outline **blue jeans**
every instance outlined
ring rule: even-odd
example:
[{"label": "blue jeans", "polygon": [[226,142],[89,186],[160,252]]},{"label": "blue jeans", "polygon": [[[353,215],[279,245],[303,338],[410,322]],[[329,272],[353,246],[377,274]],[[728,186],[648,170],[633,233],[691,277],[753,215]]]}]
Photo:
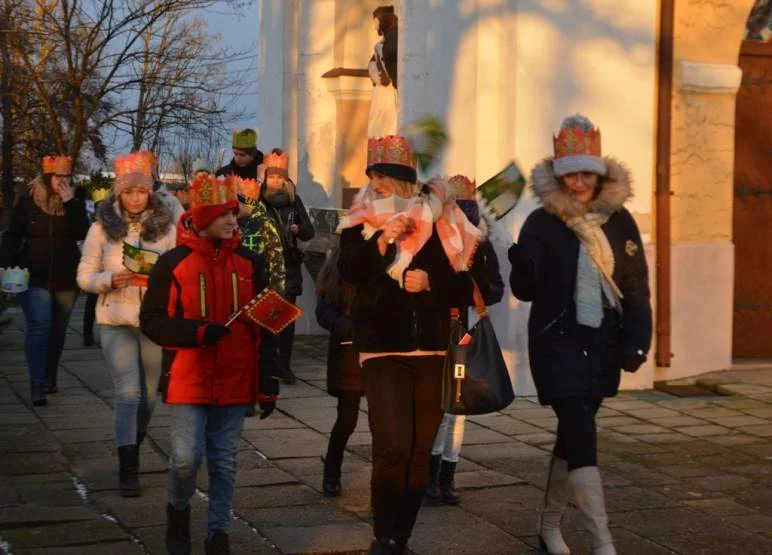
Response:
[{"label": "blue jeans", "polygon": [[230,521],[235,481],[237,444],[242,431],[247,405],[217,406],[191,405],[169,405],[171,410],[170,436],[171,442],[171,451],[168,481],[169,501],[176,510],[183,510],[195,492],[197,472],[206,451],[209,478],[208,536],[217,531],[227,531]]},{"label": "blue jeans", "polygon": [[56,380],[58,365],[65,342],[66,332],[72,310],[78,294],[77,290],[59,291],[52,291],[38,287],[31,287],[19,296],[20,303],[26,320],[26,331],[24,345],[30,379],[35,380],[42,380],[46,378]]},{"label": "blue jeans", "polygon": [[432,455],[442,455],[442,460],[455,463],[459,462],[461,448],[463,443],[465,424],[465,416],[446,413],[445,414],[435,437],[434,445],[432,451]]},{"label": "blue jeans", "polygon": [[162,365],[162,348],[143,335],[138,327],[124,326],[100,325],[102,350],[113,381],[115,393],[114,422],[114,435],[118,447],[136,444],[138,433],[145,434],[153,411]]}]

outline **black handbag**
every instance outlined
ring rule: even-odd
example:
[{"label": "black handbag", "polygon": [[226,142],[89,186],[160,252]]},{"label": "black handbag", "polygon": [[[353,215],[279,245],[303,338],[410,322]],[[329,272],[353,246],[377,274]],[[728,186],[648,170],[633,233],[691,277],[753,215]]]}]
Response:
[{"label": "black handbag", "polygon": [[463,326],[460,320],[458,309],[451,309],[450,336],[443,372],[443,384],[442,407],[446,413],[461,415],[475,415],[492,413],[504,409],[514,400],[515,396],[510,377],[497,339],[478,286],[474,282],[474,303],[480,319],[468,332],[472,339],[467,345],[458,345],[463,335]]}]

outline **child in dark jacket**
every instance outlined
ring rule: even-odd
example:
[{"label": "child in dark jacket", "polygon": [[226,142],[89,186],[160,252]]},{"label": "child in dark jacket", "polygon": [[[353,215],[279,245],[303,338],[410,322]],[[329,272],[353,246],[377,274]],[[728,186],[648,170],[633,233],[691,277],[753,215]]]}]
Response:
[{"label": "child in dark jacket", "polygon": [[327,363],[327,388],[329,393],[338,398],[337,411],[337,418],[331,433],[324,467],[323,490],[328,497],[339,496],[341,491],[340,479],[342,462],[347,441],[357,425],[360,401],[364,393],[364,378],[357,354],[353,348],[353,332],[350,314],[353,301],[353,289],[341,280],[337,267],[340,250],[337,247],[330,251],[317,279],[317,295],[316,316],[318,324],[330,332]]},{"label": "child in dark jacket", "polygon": [[274,375],[276,342],[273,336],[246,318],[240,318],[225,326],[231,315],[268,285],[265,262],[243,247],[237,229],[236,181],[232,178],[220,179],[202,175],[191,186],[191,208],[180,220],[177,247],[161,256],[153,269],[140,312],[141,331],[164,348],[162,386],[165,400],[171,407],[171,449],[169,479],[169,503],[167,507],[167,550],[171,555],[191,553],[189,499],[195,493],[196,475],[205,452],[210,483],[206,553],[229,553],[228,528],[235,484],[237,447],[247,408],[257,400],[262,410],[261,418],[267,417],[274,409],[279,387]]}]

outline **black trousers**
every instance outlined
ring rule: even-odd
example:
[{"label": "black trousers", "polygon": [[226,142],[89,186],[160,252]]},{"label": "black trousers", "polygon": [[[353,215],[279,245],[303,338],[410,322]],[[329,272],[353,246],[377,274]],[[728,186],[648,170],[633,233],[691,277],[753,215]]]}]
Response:
[{"label": "black trousers", "polygon": [[587,466],[597,466],[597,432],[595,420],[595,416],[601,405],[602,399],[570,398],[552,402],[552,408],[558,418],[557,439],[553,451],[553,456],[567,460],[568,471]]},{"label": "black trousers", "polygon": [[376,538],[392,538],[398,541],[407,541],[411,534],[423,497],[428,478],[433,440],[443,416],[441,405],[441,388],[443,356],[387,356],[368,360],[363,364],[370,426],[372,434],[373,465],[371,483],[372,504],[374,512]]},{"label": "black trousers", "polygon": [[86,297],[83,319],[83,335],[86,336],[90,335],[93,336],[93,330],[95,318],[95,312],[99,294],[88,293]]},{"label": "black trousers", "polygon": [[[295,332],[295,323],[293,322],[282,331],[278,338],[278,355],[277,362],[278,368],[282,376],[290,369],[291,358]],[[294,304],[296,301],[296,295],[288,295],[284,295],[286,300]]]},{"label": "black trousers", "polygon": [[362,393],[355,391],[341,391],[338,396],[337,417],[330,436],[325,463],[325,475],[339,478],[346,445],[358,422],[359,408]]}]

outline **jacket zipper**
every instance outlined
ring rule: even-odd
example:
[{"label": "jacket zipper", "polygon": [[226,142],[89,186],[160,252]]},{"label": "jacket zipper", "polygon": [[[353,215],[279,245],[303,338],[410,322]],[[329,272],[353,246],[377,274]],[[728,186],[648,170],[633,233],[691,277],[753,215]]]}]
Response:
[{"label": "jacket zipper", "polygon": [[53,290],[54,255],[53,248],[53,215],[48,215],[48,236],[49,244],[48,242],[49,250],[49,269],[48,282],[49,290]]}]

